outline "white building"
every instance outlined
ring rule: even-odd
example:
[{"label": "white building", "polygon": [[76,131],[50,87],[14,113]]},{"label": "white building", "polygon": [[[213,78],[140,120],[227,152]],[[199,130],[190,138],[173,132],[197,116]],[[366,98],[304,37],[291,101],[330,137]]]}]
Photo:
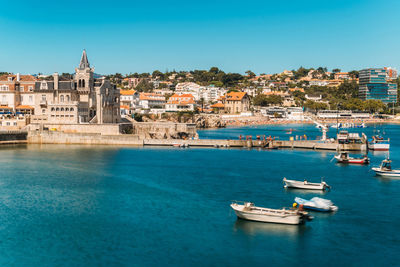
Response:
[{"label": "white building", "polygon": [[195,103],[194,96],[190,94],[185,94],[181,95],[175,94],[169,98],[167,103],[166,106],[166,110],[167,112],[188,111],[194,111],[195,109]]},{"label": "white building", "polygon": [[140,93],[139,100],[139,106],[144,109],[157,109],[155,108],[163,109],[165,105],[165,97],[161,95],[154,93]]}]

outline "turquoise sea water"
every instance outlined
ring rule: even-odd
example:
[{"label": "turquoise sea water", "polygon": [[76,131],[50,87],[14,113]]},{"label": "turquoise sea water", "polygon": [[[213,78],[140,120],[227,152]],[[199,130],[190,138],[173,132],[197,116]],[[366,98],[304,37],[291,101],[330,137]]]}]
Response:
[{"label": "turquoise sea water", "polygon": [[[166,265],[225,266],[274,266],[322,265],[335,266],[398,266],[400,259],[400,180],[376,178],[368,166],[342,166],[330,161],[335,153],[303,150],[209,149],[100,147],[51,145],[2,146],[0,161],[0,266],[162,266]],[[339,206],[339,211],[334,214],[313,213],[315,219],[306,225],[298,226],[267,224],[237,220],[229,205],[231,200],[250,200],[258,205],[274,208],[291,205],[295,196],[310,198],[321,194],[283,189],[282,180],[283,176],[296,179],[308,178],[317,181],[323,176],[333,190],[323,195]],[[294,134],[306,132],[310,136],[321,135],[313,125],[291,125],[287,126],[262,126],[199,131],[202,138],[236,138],[240,134],[269,134],[287,138],[286,129],[294,128]],[[391,157],[400,169],[400,126],[385,126],[384,130],[391,139]],[[372,165],[378,165],[386,154],[370,154]],[[361,129],[370,135],[373,128]]]}]

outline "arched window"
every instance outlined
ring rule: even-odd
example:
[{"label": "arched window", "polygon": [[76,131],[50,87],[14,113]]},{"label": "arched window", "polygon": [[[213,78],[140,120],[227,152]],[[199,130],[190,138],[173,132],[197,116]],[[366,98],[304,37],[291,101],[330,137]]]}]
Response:
[{"label": "arched window", "polygon": [[66,109],[65,107],[65,111],[69,111],[69,110],[68,106]]},{"label": "arched window", "polygon": [[79,80],[78,85],[78,87],[82,87],[82,80]]},{"label": "arched window", "polygon": [[64,111],[64,109],[65,108],[61,107],[61,111]]},{"label": "arched window", "polygon": [[69,102],[70,100],[70,96],[68,95],[66,95],[66,102]]},{"label": "arched window", "polygon": [[82,87],[85,87],[85,80],[82,80]]},{"label": "arched window", "polygon": [[60,102],[64,102],[64,96],[62,94],[60,97]]},{"label": "arched window", "polygon": [[56,111],[59,111],[59,108],[57,106]]},{"label": "arched window", "polygon": [[70,111],[74,111],[74,108],[70,108]]},{"label": "arched window", "polygon": [[53,107],[52,106],[51,111],[55,111],[55,108]]}]

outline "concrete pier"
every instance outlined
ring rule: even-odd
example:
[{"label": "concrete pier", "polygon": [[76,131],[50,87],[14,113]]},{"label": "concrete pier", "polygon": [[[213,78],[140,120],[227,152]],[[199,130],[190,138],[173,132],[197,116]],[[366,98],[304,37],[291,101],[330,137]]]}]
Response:
[{"label": "concrete pier", "polygon": [[215,139],[143,139],[136,135],[131,134],[109,135],[89,133],[68,133],[53,131],[31,131],[28,136],[27,143],[50,144],[76,144],[99,145],[118,145],[141,146],[174,146],[197,147],[219,147],[242,148],[259,148],[274,149],[278,148],[295,149],[325,150],[340,151],[344,150],[351,151],[366,151],[367,147],[365,143],[355,144],[340,144],[337,142],[325,142],[317,140],[293,140],[289,141],[277,140],[237,140]]},{"label": "concrete pier", "polygon": [[0,145],[3,144],[26,144],[27,142],[27,134],[29,134],[25,131],[0,131]]}]

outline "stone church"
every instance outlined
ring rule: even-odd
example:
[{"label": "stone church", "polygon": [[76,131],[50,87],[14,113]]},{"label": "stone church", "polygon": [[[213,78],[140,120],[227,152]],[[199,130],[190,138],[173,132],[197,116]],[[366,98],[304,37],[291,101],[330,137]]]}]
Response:
[{"label": "stone church", "polygon": [[58,73],[53,74],[52,78],[35,82],[34,90],[35,98],[34,115],[31,122],[36,123],[75,124],[82,123],[88,124],[120,123],[120,94],[118,89],[108,80],[103,77],[99,78],[94,78],[94,67],[91,68],[87,57],[86,51],[84,49],[79,66],[75,69],[75,73],[72,79],[60,79]]}]

